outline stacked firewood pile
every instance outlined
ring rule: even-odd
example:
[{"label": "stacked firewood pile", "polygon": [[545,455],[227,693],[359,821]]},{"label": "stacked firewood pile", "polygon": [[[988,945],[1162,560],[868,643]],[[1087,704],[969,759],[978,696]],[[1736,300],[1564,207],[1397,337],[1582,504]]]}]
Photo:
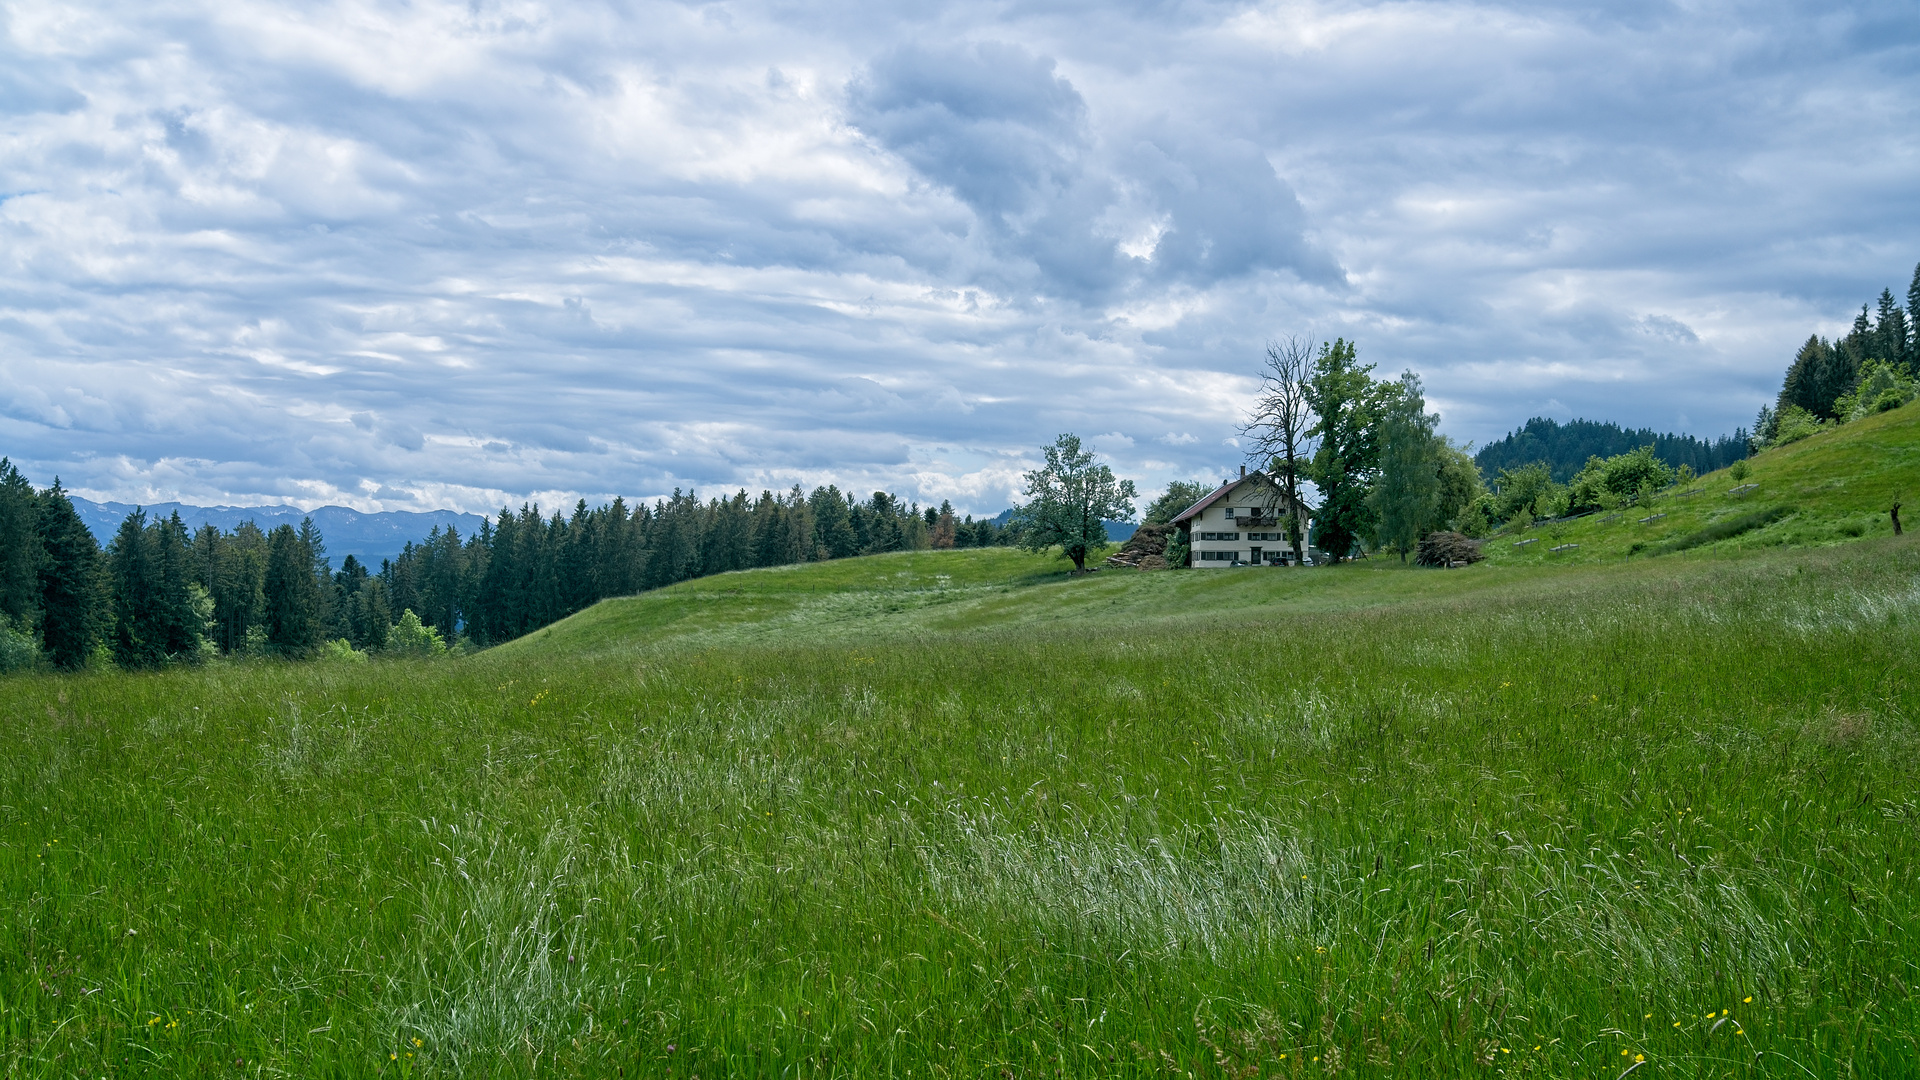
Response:
[{"label": "stacked firewood pile", "polygon": [[1463,567],[1483,559],[1479,542],[1469,538],[1457,532],[1443,531],[1431,533],[1419,541],[1415,558],[1417,564],[1430,567],[1451,568]]},{"label": "stacked firewood pile", "polygon": [[1165,552],[1174,530],[1174,525],[1162,523],[1150,523],[1140,526],[1119,552],[1105,560],[1108,567],[1148,570],[1163,569],[1167,567]]}]

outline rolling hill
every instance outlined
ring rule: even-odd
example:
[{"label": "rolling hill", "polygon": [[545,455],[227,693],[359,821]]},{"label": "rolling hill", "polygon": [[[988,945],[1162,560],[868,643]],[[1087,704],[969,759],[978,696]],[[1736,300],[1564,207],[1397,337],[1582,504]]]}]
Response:
[{"label": "rolling hill", "polygon": [[0,1059],[8,1076],[909,1076],[1560,1077],[1912,1075],[1919,1016],[1920,537],[1850,536],[1843,526],[1911,476],[1911,413],[1784,448],[1753,463],[1761,500],[1674,498],[1697,528],[1789,502],[1793,516],[1676,555],[1625,557],[1647,534],[1601,532],[1582,562],[1518,552],[1453,572],[1378,560],[1315,570],[1066,573],[1065,561],[1002,549],[901,553],[721,575],[600,604],[517,641],[466,658],[218,662],[157,672],[8,676],[0,691],[0,957]]},{"label": "rolling hill", "polygon": [[1583,562],[1682,552],[1710,557],[1752,548],[1817,546],[1892,534],[1889,508],[1898,492],[1911,500],[1920,495],[1920,401],[1778,448],[1765,451],[1744,462],[1750,473],[1743,482],[1735,479],[1731,468],[1709,473],[1684,489],[1661,495],[1650,505],[1535,526],[1521,534],[1502,530],[1484,548],[1492,563],[1509,566]]}]

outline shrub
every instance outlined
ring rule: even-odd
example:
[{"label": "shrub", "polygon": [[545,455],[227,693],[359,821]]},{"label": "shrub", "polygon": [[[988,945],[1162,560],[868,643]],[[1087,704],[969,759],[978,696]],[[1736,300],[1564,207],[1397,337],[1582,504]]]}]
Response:
[{"label": "shrub", "polygon": [[416,614],[409,608],[405,610],[399,623],[395,624],[389,636],[385,651],[392,654],[420,656],[444,656],[447,651],[446,643],[437,628],[424,625]]},{"label": "shrub", "polygon": [[1900,407],[1917,396],[1914,379],[1897,366],[1873,358],[1865,364],[1853,389],[1836,402],[1836,411],[1843,423]]},{"label": "shrub", "polygon": [[1592,456],[1568,486],[1569,513],[1614,508],[1631,501],[1647,502],[1651,493],[1674,483],[1676,476],[1674,469],[1654,455],[1654,447],[1650,444],[1626,453],[1607,458]]},{"label": "shrub", "polygon": [[1835,426],[1833,421],[1821,419],[1796,405],[1786,405],[1779,411],[1775,437],[1771,441],[1770,446],[1783,446],[1822,432]]},{"label": "shrub", "polygon": [[324,643],[319,651],[320,658],[327,661],[354,663],[365,663],[368,658],[365,652],[354,649],[348,639],[338,638]]},{"label": "shrub", "polygon": [[40,664],[41,657],[39,645],[30,627],[18,626],[4,616],[0,614],[0,674],[33,669]]}]

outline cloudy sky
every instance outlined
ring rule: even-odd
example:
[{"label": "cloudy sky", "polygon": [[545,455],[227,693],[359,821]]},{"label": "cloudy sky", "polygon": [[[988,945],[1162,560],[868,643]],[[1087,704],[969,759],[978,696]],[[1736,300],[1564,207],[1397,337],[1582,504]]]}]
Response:
[{"label": "cloudy sky", "polygon": [[1349,336],[1382,373],[1417,370],[1453,438],[1487,441],[1534,415],[1598,418],[1714,436],[1749,421],[1808,332],[1834,332],[1884,286],[1903,296],[1920,255],[1920,4],[1572,2],[1568,3],[780,2],[47,2],[0,2],[0,447],[32,478],[105,499],[487,510],[508,502],[836,483],[997,512],[1044,440],[1074,430],[1145,487],[1227,472],[1263,341],[1277,335]]}]

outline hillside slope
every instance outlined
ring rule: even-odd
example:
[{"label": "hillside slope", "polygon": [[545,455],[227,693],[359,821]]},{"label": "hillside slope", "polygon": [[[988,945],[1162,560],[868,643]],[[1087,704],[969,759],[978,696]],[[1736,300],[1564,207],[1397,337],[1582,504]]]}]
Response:
[{"label": "hillside slope", "polygon": [[1652,505],[1536,526],[1520,534],[1503,529],[1484,548],[1494,564],[1520,566],[1612,560],[1685,551],[1695,555],[1777,546],[1816,546],[1892,534],[1888,509],[1897,490],[1911,500],[1920,495],[1920,401],[1898,409],[1760,454],[1745,462],[1751,473],[1742,484],[1727,468],[1705,475],[1682,491],[1657,497]]}]

